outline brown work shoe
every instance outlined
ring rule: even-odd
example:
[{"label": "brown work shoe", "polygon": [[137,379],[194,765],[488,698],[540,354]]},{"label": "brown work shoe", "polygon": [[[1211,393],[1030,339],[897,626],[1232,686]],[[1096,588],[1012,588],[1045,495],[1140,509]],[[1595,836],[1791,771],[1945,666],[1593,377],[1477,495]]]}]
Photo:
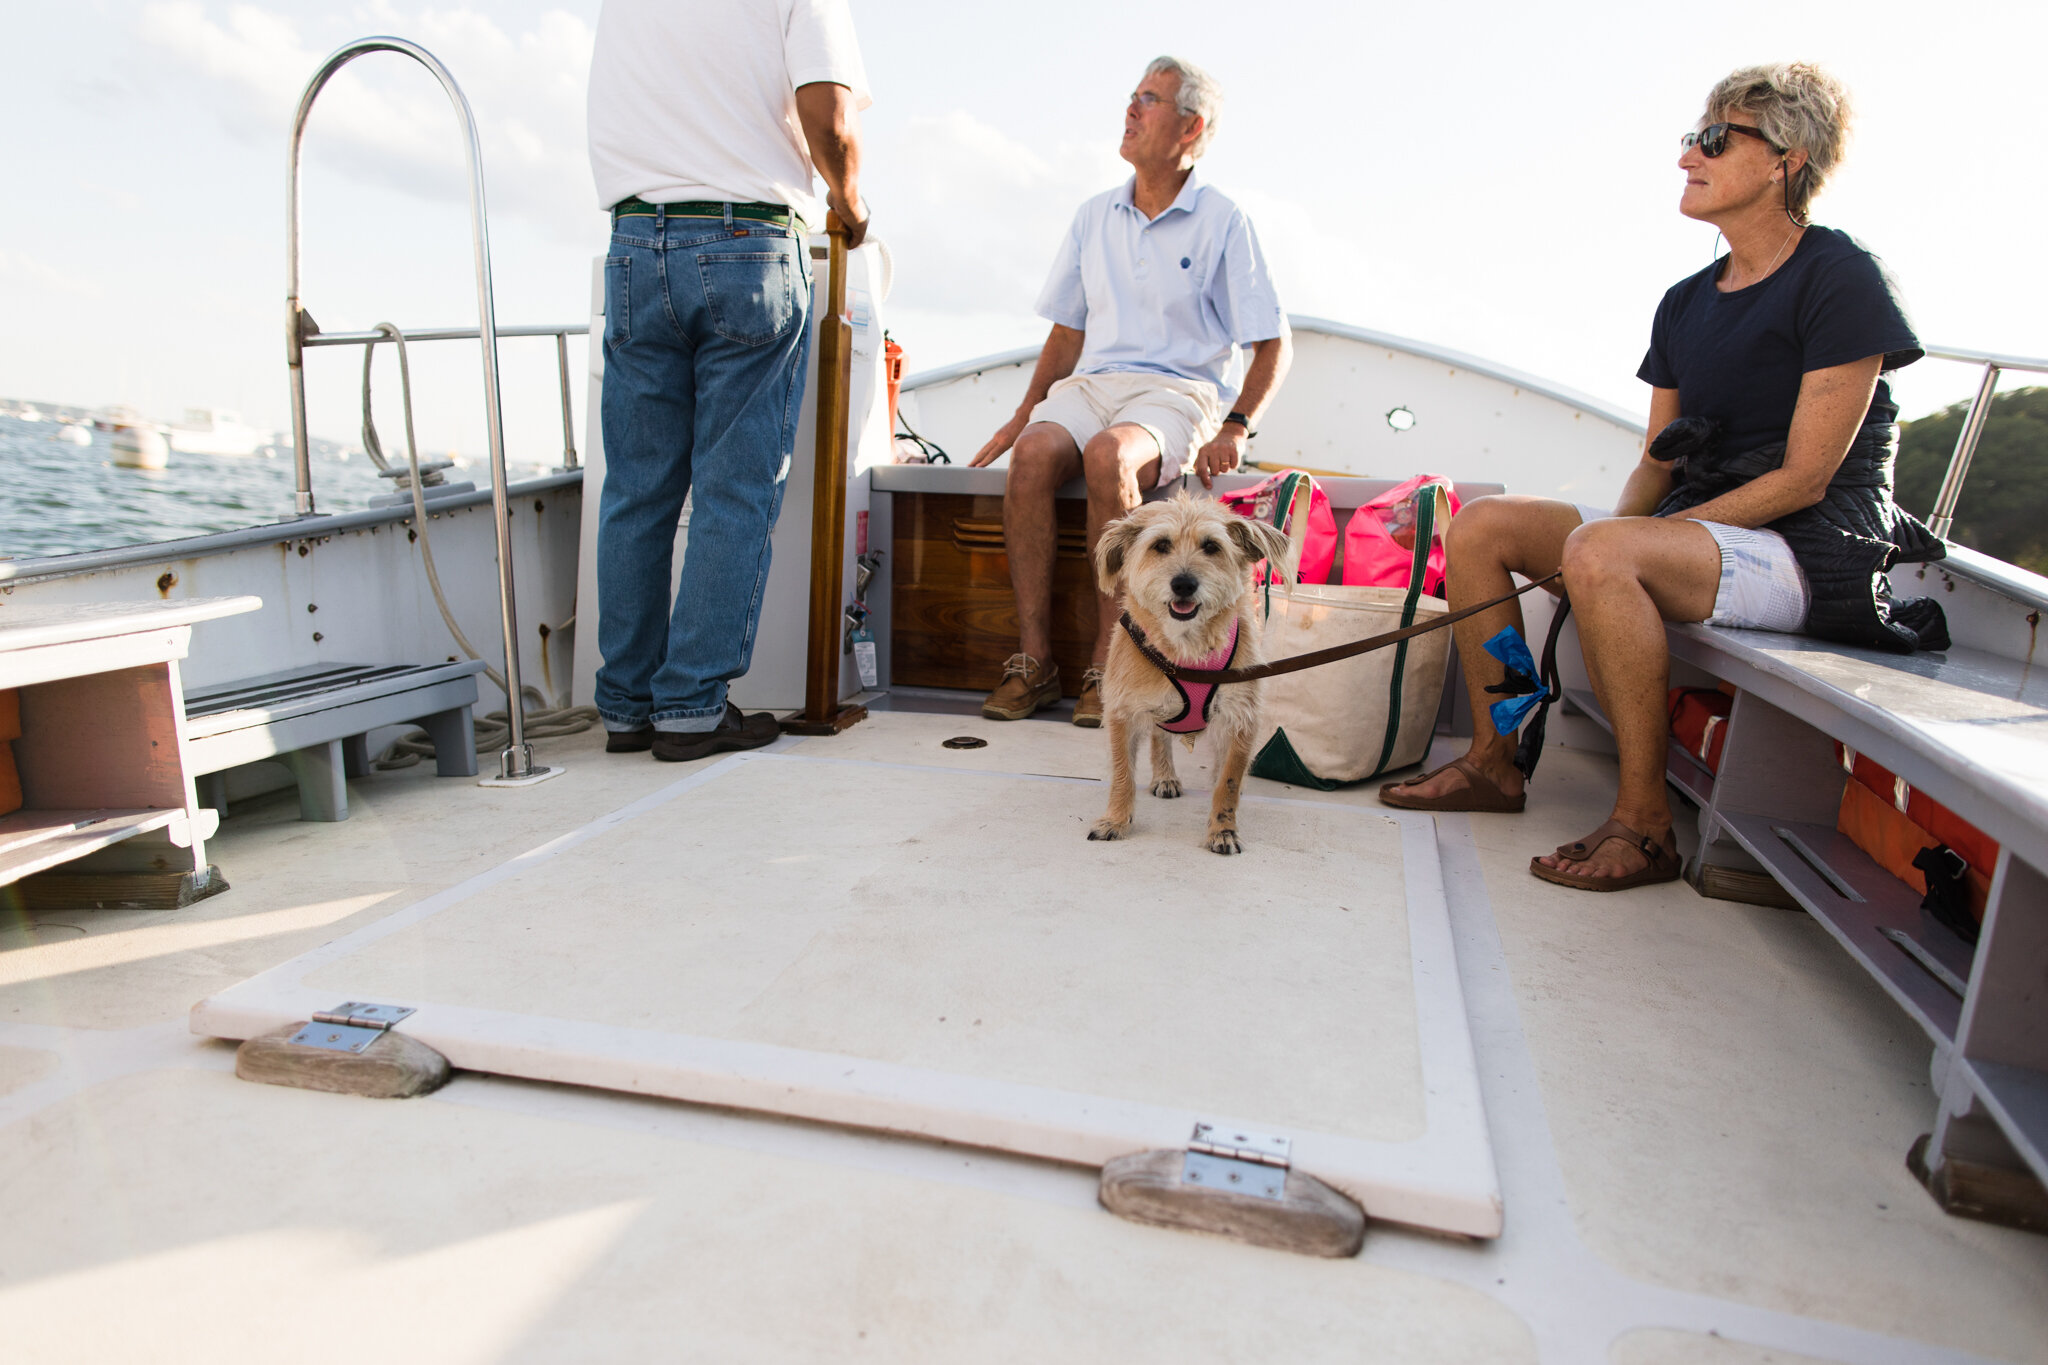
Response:
[{"label": "brown work shoe", "polygon": [[1005,662],[1003,680],[982,704],[982,715],[993,720],[1019,720],[1029,718],[1037,711],[1057,704],[1062,694],[1056,664],[1049,662],[1041,664],[1024,653],[1016,653]]},{"label": "brown work shoe", "polygon": [[1091,666],[1084,674],[1080,692],[1072,716],[1072,724],[1087,728],[1100,728],[1102,721],[1102,698],[1101,689],[1104,672],[1101,666]]}]

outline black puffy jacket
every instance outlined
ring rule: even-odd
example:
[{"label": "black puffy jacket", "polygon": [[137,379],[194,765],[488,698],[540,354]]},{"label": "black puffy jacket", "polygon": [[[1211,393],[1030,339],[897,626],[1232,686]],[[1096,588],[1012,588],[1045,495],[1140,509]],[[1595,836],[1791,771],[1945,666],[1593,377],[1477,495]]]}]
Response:
[{"label": "black puffy jacket", "polygon": [[[1821,501],[1772,522],[1766,528],[1784,537],[1807,578],[1812,599],[1804,633],[1818,638],[1906,653],[1949,648],[1950,642],[1942,607],[1932,598],[1892,599],[1885,575],[1894,564],[1944,559],[1947,545],[1891,497],[1899,431],[1894,423],[1871,423],[1859,431]],[[1782,441],[1733,456],[1721,454],[1717,423],[1707,418],[1681,417],[1665,428],[1650,445],[1651,457],[1673,462],[1674,486],[1653,513],[1665,516],[1691,509],[1782,466],[1787,448]]]}]

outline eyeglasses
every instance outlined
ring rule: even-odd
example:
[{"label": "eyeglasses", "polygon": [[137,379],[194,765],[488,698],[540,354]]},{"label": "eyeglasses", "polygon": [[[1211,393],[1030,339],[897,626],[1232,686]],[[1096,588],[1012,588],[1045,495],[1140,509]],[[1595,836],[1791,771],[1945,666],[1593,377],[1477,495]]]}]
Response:
[{"label": "eyeglasses", "polygon": [[1166,98],[1149,91],[1132,92],[1129,98],[1130,102],[1138,105],[1142,108],[1148,110],[1167,102]]},{"label": "eyeglasses", "polygon": [[1729,133],[1740,133],[1763,142],[1782,156],[1788,151],[1774,142],[1760,130],[1754,127],[1724,122],[1711,124],[1700,131],[1683,134],[1680,139],[1682,152],[1697,146],[1703,156],[1709,159],[1719,158],[1727,149]]}]

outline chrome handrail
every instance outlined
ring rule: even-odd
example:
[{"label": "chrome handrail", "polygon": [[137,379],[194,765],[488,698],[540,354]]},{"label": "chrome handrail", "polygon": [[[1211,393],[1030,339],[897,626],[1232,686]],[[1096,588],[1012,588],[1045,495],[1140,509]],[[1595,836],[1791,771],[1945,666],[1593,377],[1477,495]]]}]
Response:
[{"label": "chrome handrail", "polygon": [[[564,335],[588,335],[589,323],[570,324],[536,324],[499,326],[494,330],[498,339],[512,339]],[[308,348],[325,346],[370,344],[389,340],[383,335],[374,331],[334,333],[315,331],[304,337],[302,345]],[[479,339],[480,331],[477,327],[446,327],[436,328],[406,329],[407,342]]]},{"label": "chrome handrail", "polygon": [[[556,342],[564,439],[564,469],[577,469],[580,463],[574,440],[574,419],[566,339],[572,335],[588,336],[589,323],[550,325],[541,324],[504,326],[496,329],[497,338],[553,337]],[[344,333],[315,332],[302,338],[302,347],[357,345],[373,346],[389,338],[380,331]],[[471,340],[480,338],[480,328],[451,328],[410,329],[403,332],[407,343],[448,340]]]},{"label": "chrome handrail", "polygon": [[1977,390],[1964,421],[1927,524],[1936,535],[1947,539],[1973,455],[1989,416],[1999,376],[2005,369],[2048,374],[2048,360],[1956,348],[1928,346],[1923,353],[1928,357],[1981,364],[1985,367]]},{"label": "chrome handrail", "polygon": [[297,486],[296,511],[300,517],[314,516],[302,349],[318,332],[300,301],[301,144],[311,107],[326,84],[344,65],[368,53],[386,51],[409,57],[424,66],[441,83],[457,115],[465,141],[479,314],[487,437],[491,467],[510,742],[500,756],[500,781],[526,782],[553,775],[549,769],[534,769],[530,744],[525,741],[502,418],[498,369],[497,340],[479,134],[471,107],[451,73],[439,59],[412,41],[390,36],[373,36],[342,45],[325,60],[302,93],[293,121],[288,151],[286,346],[290,378]]}]

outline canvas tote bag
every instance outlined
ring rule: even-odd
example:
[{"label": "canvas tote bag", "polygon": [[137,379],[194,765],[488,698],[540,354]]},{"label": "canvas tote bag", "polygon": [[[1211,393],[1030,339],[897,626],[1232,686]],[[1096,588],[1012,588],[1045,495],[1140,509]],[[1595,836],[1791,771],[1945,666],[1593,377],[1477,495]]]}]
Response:
[{"label": "canvas tote bag", "polygon": [[[1450,630],[1440,629],[1353,658],[1266,679],[1262,719],[1251,770],[1256,776],[1327,791],[1420,762],[1429,748],[1440,705],[1451,640]],[[1264,655],[1276,660],[1407,627],[1449,610],[1446,602],[1423,593],[1432,544],[1440,539],[1451,516],[1444,484],[1431,481],[1416,490],[1414,544],[1407,584],[1400,587],[1305,585],[1272,596],[1264,632]],[[1291,533],[1290,571],[1299,553],[1299,532]],[[1296,514],[1291,525],[1302,527],[1307,518]]]}]

